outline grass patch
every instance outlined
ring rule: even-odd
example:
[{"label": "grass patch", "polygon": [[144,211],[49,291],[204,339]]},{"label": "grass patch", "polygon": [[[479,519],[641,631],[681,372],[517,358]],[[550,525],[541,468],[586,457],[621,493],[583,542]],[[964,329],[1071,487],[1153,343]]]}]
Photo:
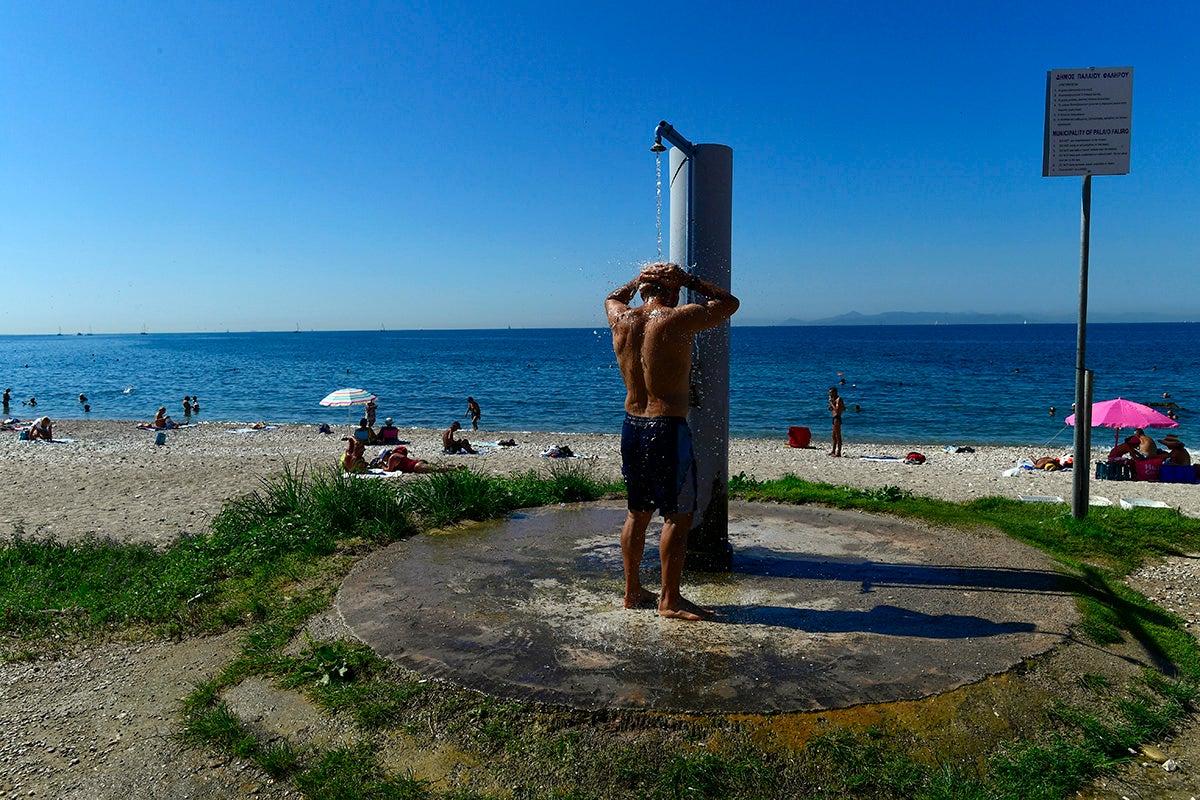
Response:
[{"label": "grass patch", "polygon": [[[1072,687],[1089,698],[1087,710],[1061,702],[1044,709],[1044,718],[993,756],[965,762],[929,757],[909,731],[831,726],[801,745],[785,745],[749,725],[725,718],[629,712],[585,712],[504,701],[413,677],[356,643],[297,640],[307,620],[327,606],[341,577],[360,553],[427,529],[503,515],[515,509],[599,498],[620,488],[594,480],[585,465],[561,463],[545,478],[532,473],[490,478],[463,470],[405,482],[357,481],[330,471],[304,475],[290,471],[224,508],[207,535],[185,538],[162,550],[94,538],[70,545],[20,536],[0,549],[0,633],[13,643],[10,658],[31,658],[52,634],[82,636],[141,627],[167,634],[240,627],[245,631],[239,651],[215,679],[197,688],[183,703],[184,739],[251,762],[312,798],[479,798],[470,787],[442,788],[390,768],[382,749],[394,736],[410,736],[418,749],[451,752],[448,774],[472,765],[515,798],[910,798],[932,800],[1070,797],[1080,784],[1126,756],[1129,747],[1167,735],[1196,703],[1200,648],[1176,620],[1124,585],[1122,577],[1148,559],[1200,550],[1200,522],[1145,509],[1135,515],[1100,508],[1078,522],[1060,508],[989,498],[962,505],[918,498],[894,486],[863,490],[809,483],[792,477],[766,482],[740,475],[731,482],[731,494],[755,501],[819,504],[908,517],[964,531],[993,527],[1052,554],[1074,580],[1080,605],[1082,633],[1099,644],[1136,641],[1155,663],[1134,686],[1118,685],[1098,673],[1079,674]],[[282,687],[304,692],[328,713],[353,720],[357,739],[351,746],[325,751],[301,749],[286,742],[263,743],[247,732],[221,700],[223,691],[249,676],[266,676]]]}]

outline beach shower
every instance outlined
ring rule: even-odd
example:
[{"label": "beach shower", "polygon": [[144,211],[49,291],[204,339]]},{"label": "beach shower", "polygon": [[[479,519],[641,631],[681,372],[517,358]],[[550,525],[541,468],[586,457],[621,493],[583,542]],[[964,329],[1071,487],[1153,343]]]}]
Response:
[{"label": "beach shower", "polygon": [[[692,144],[664,120],[656,126],[651,151],[659,154],[667,149],[663,141],[671,143],[669,175],[670,196],[669,259],[702,279],[728,290],[731,286],[732,148],[717,144]],[[729,320],[718,326],[701,332],[696,337],[691,378],[688,420],[693,436],[698,484],[697,512],[688,539],[687,567],[698,570],[729,570],[733,555],[728,536],[729,344]],[[688,291],[687,302],[704,302]]]}]

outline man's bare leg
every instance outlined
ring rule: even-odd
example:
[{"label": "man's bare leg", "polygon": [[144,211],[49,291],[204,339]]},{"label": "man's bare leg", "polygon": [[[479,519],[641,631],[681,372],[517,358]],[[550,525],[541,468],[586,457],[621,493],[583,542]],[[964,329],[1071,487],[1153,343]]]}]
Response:
[{"label": "man's bare leg", "polygon": [[621,544],[625,581],[624,607],[629,608],[639,608],[652,607],[657,604],[658,598],[651,592],[643,588],[640,581],[640,566],[644,551],[646,531],[653,512],[639,512],[629,511],[621,533]]},{"label": "man's bare leg", "polygon": [[660,558],[662,569],[662,589],[658,603],[658,612],[660,616],[677,619],[696,621],[711,618],[715,612],[700,607],[682,597],[680,590],[680,586],[686,553],[687,539],[693,515],[689,513],[666,515],[660,541]]}]

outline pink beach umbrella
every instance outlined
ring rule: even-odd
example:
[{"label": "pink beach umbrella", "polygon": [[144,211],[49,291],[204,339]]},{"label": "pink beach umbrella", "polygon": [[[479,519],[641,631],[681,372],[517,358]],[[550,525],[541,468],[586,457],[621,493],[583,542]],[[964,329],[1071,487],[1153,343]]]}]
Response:
[{"label": "pink beach umbrella", "polygon": [[346,388],[333,391],[318,403],[323,406],[334,407],[347,407],[348,426],[351,424],[350,410],[353,405],[365,405],[369,402],[377,400],[377,396],[363,389],[353,388]]},{"label": "pink beach umbrella", "polygon": [[[1121,428],[1178,428],[1178,422],[1148,406],[1118,397],[1113,400],[1099,402],[1092,405],[1092,414],[1091,423],[1092,427],[1104,426],[1116,429],[1115,443],[1119,442]],[[1065,418],[1066,425],[1074,425],[1075,415],[1073,414]]]}]

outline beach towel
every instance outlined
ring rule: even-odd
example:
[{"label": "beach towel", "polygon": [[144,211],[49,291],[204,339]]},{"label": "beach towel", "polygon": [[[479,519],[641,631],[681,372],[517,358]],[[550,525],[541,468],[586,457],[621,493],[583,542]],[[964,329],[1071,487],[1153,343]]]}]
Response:
[{"label": "beach towel", "polygon": [[1060,496],[1038,495],[1018,495],[1019,499],[1024,502],[1031,503],[1065,503],[1064,499]]},{"label": "beach towel", "polygon": [[266,426],[261,428],[245,427],[234,429],[228,429],[227,432],[232,433],[241,434],[254,433],[260,431],[265,431],[276,430],[278,426]]},{"label": "beach towel", "polygon": [[401,478],[407,475],[414,475],[418,473],[407,473],[400,471],[389,472],[381,469],[370,469],[365,472],[355,473],[349,473],[343,472],[342,474],[348,477],[366,479],[386,479]]},{"label": "beach towel", "polygon": [[900,458],[892,456],[863,455],[859,457],[860,460],[879,461],[886,461],[897,462],[901,460]]},{"label": "beach towel", "polygon": [[1172,508],[1169,504],[1161,501],[1142,498],[1120,498],[1119,502],[1121,509],[1130,510],[1137,508]]}]

